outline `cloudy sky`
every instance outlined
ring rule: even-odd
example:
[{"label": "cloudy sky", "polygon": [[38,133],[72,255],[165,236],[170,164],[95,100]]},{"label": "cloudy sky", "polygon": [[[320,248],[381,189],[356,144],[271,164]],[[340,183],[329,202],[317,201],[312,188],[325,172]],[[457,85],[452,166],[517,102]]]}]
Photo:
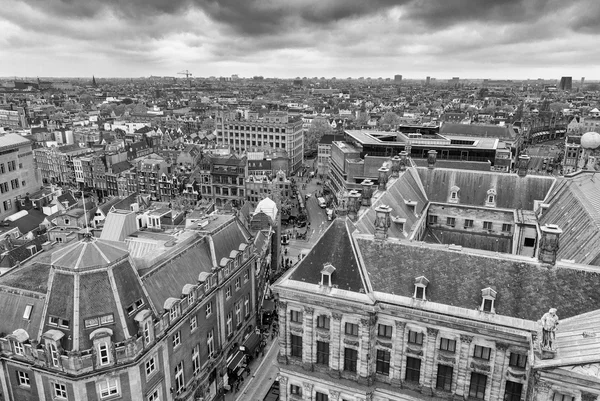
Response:
[{"label": "cloudy sky", "polygon": [[477,78],[558,78],[563,75],[600,79],[600,0],[231,0],[0,0],[0,76],[59,76],[136,77],[154,75],[173,75],[187,68],[196,76],[258,75],[284,77],[306,76],[347,77],[391,77],[395,74],[421,79],[427,76],[446,78],[454,76]]}]

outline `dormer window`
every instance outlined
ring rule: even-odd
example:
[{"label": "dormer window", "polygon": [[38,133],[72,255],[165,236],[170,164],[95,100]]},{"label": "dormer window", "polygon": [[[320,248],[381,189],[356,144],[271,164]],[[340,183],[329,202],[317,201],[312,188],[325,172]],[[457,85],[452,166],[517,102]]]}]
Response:
[{"label": "dormer window", "polygon": [[331,287],[332,286],[332,282],[331,277],[333,273],[336,269],[335,268],[332,264],[328,263],[327,263],[321,271],[321,280],[320,285],[325,286]]},{"label": "dormer window", "polygon": [[426,289],[429,283],[429,280],[424,276],[420,276],[415,279],[414,288],[414,292],[413,297],[416,299],[422,300],[426,300]]},{"label": "dormer window", "polygon": [[417,203],[416,201],[406,200],[405,199],[405,204],[407,207],[408,211],[416,215],[416,209]]},{"label": "dormer window", "polygon": [[488,287],[482,290],[482,298],[481,311],[492,313],[495,313],[495,301],[497,292],[490,287]]},{"label": "dormer window", "polygon": [[450,195],[448,201],[450,203],[459,203],[459,194],[460,188],[456,186],[452,186],[450,190]]},{"label": "dormer window", "polygon": [[493,188],[492,188],[487,191],[485,206],[490,207],[496,207],[496,190]]}]

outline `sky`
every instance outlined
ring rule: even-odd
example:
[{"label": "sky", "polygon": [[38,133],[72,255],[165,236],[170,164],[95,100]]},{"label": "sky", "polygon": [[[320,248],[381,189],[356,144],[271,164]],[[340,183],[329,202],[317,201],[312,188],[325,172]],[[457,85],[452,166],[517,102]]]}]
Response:
[{"label": "sky", "polygon": [[224,0],[0,0],[0,76],[43,77],[113,77],[174,76],[187,69],[196,77],[240,75],[290,78],[299,77],[392,77],[398,73],[409,79],[423,79],[427,76],[445,79],[455,76],[466,78],[514,79],[535,78],[558,79],[562,76],[572,76],[574,81],[600,78],[600,0]]}]

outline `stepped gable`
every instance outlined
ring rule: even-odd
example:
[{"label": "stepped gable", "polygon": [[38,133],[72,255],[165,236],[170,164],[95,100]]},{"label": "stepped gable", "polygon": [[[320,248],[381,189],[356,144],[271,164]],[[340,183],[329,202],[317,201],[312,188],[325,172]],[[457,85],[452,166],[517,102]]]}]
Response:
[{"label": "stepped gable", "polygon": [[336,219],[328,228],[305,258],[301,262],[291,274],[289,280],[303,281],[312,284],[318,284],[321,279],[321,272],[326,264],[330,263],[336,268],[331,277],[332,284],[337,285],[339,289],[357,292],[367,292],[361,276],[359,263],[353,247],[351,237],[344,220],[340,219]]},{"label": "stepped gable", "polygon": [[458,187],[459,205],[484,206],[488,190],[495,189],[496,193],[496,208],[534,210],[534,201],[543,201],[546,197],[556,180],[552,177],[532,176],[521,177],[515,174],[435,168],[418,168],[419,175],[428,197],[429,201],[434,202],[447,203],[450,196],[452,187]]},{"label": "stepped gable", "polygon": [[600,177],[594,178],[593,172],[584,172],[572,177],[561,178],[553,189],[545,202],[550,206],[544,211],[540,219],[540,224],[555,224],[564,231],[560,236],[560,244],[557,259],[563,259],[572,260],[578,263],[600,266]]},{"label": "stepped gable", "polygon": [[375,242],[372,237],[362,236],[356,240],[374,291],[409,297],[413,297],[415,278],[425,276],[429,281],[426,291],[427,301],[474,310],[482,304],[481,290],[490,287],[497,292],[495,307],[496,314],[536,321],[551,307],[558,307],[561,319],[596,310],[600,302],[600,272],[586,271],[557,265],[549,268],[530,260],[483,252],[471,253],[449,250],[444,247],[401,241]]}]

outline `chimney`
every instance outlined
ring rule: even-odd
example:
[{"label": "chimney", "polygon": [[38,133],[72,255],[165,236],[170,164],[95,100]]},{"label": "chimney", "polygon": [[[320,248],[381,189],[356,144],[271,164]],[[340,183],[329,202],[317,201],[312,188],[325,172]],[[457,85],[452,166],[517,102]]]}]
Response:
[{"label": "chimney", "polygon": [[348,193],[344,192],[340,199],[340,203],[338,204],[337,209],[336,211],[338,216],[344,216],[348,214],[348,208],[349,210],[348,203]]},{"label": "chimney", "polygon": [[388,235],[388,229],[390,226],[390,219],[391,207],[384,205],[379,205],[375,210],[376,214],[375,227],[375,240],[385,240]]},{"label": "chimney", "polygon": [[437,151],[433,150],[430,150],[428,153],[428,159],[427,157],[428,163],[428,168],[434,168],[437,158]]},{"label": "chimney", "polygon": [[408,151],[405,150],[400,152],[400,160],[401,158],[400,167],[400,171],[405,171],[408,164],[408,158],[409,154]]},{"label": "chimney", "polygon": [[373,183],[370,179],[366,179],[361,182],[362,189],[363,187],[362,194],[362,205],[367,206],[371,206],[371,199],[373,191]]},{"label": "chimney", "polygon": [[519,156],[517,164],[518,174],[519,176],[524,177],[526,176],[528,171],[530,159],[531,159],[528,155],[524,154]]},{"label": "chimney", "polygon": [[547,224],[541,227],[542,236],[541,240],[538,254],[538,258],[540,262],[549,264],[554,265],[556,262],[557,255],[559,248],[559,238],[562,231],[557,225],[551,224]]},{"label": "chimney", "polygon": [[378,169],[379,176],[378,179],[379,183],[378,188],[380,191],[384,191],[386,188],[389,173],[390,169],[384,166],[383,166]]},{"label": "chimney", "polygon": [[391,168],[392,173],[391,175],[393,179],[399,177],[400,167],[402,160],[398,154],[391,159],[392,163],[392,170]]},{"label": "chimney", "polygon": [[356,219],[359,210],[361,205],[361,194],[356,190],[352,190],[349,192],[348,199],[348,212],[349,216],[353,219]]}]

